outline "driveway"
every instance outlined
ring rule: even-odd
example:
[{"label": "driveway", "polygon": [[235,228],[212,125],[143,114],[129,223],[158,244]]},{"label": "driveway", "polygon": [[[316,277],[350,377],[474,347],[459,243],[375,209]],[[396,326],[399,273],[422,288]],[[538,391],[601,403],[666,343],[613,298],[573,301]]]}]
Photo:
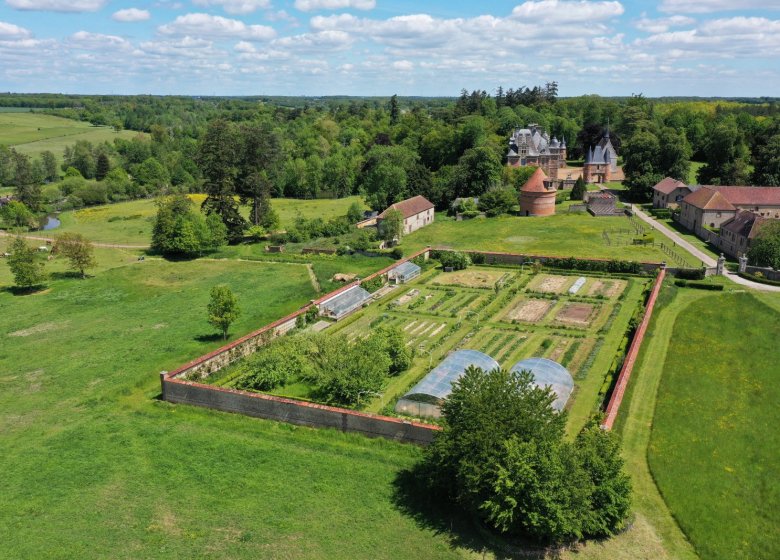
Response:
[{"label": "driveway", "polygon": [[[702,261],[706,267],[715,267],[717,263],[715,259],[705,253],[681,237],[681,236],[640,209],[632,204],[632,210],[636,216],[664,235],[679,246],[680,246]],[[780,292],[780,286],[772,286],[748,280],[727,270],[724,272],[726,277],[737,284],[757,290],[771,292]]]}]

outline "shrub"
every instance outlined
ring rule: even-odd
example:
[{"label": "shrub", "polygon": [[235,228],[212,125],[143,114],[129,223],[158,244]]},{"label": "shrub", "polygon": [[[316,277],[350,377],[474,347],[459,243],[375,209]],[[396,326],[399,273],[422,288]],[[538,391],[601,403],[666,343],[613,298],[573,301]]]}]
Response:
[{"label": "shrub", "polygon": [[676,274],[676,278],[687,280],[703,280],[705,277],[705,268],[699,268],[697,269],[679,269]]},{"label": "shrub", "polygon": [[724,291],[724,286],[720,284],[712,284],[701,282],[690,281],[678,279],[674,283],[676,286],[693,288],[705,290],[718,291]]},{"label": "shrub", "polygon": [[454,270],[462,270],[468,267],[472,263],[468,255],[462,252],[448,251],[439,251],[437,257],[442,266],[446,268],[450,267]]},{"label": "shrub", "polygon": [[396,247],[391,250],[390,255],[393,259],[398,260],[402,259],[403,257],[403,249],[400,247]]},{"label": "shrub", "polygon": [[361,283],[361,287],[370,293],[374,293],[382,287],[384,286],[384,279],[382,275],[378,275],[370,280],[365,280]]}]

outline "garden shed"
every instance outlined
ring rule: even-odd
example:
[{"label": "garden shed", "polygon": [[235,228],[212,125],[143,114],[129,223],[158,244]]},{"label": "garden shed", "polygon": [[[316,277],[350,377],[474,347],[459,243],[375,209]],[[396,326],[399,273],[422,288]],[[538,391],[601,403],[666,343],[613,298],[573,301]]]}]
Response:
[{"label": "garden shed", "polygon": [[421,268],[410,261],[407,261],[390,270],[388,274],[388,280],[397,284],[402,284],[420,276],[421,272]]},{"label": "garden shed", "polygon": [[554,361],[546,358],[535,357],[522,360],[513,365],[510,371],[515,372],[519,372],[525,370],[530,372],[533,376],[535,384],[539,387],[550,387],[555,394],[556,398],[552,405],[555,410],[562,411],[570,396],[574,386],[573,378],[566,368]]},{"label": "garden shed", "polygon": [[319,304],[319,313],[323,316],[338,320],[361,308],[365,304],[371,300],[371,294],[360,286],[353,286],[338,294],[324,301]]},{"label": "garden shed", "polygon": [[438,418],[441,414],[440,407],[443,401],[452,392],[452,386],[464,373],[469,366],[475,366],[487,372],[499,368],[499,364],[491,357],[477,350],[459,350],[450,354],[399,400],[395,408],[396,412],[413,416],[425,416]]}]

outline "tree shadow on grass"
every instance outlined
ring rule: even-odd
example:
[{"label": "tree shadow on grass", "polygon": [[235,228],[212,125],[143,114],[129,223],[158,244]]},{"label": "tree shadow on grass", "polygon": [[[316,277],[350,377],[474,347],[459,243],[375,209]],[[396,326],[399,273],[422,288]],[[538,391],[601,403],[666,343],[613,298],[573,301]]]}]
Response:
[{"label": "tree shadow on grass", "polygon": [[48,287],[44,285],[32,287],[27,288],[23,288],[12,286],[8,286],[0,288],[0,292],[5,292],[10,294],[14,296],[23,296],[39,294],[48,291]]},{"label": "tree shadow on grass", "polygon": [[51,272],[50,276],[53,280],[72,279],[86,279],[90,277],[89,275],[82,277],[81,273],[74,271],[60,271],[58,272]]},{"label": "tree shadow on grass", "polygon": [[398,474],[393,482],[393,504],[405,516],[414,520],[418,527],[446,537],[452,548],[461,548],[483,555],[490,554],[497,559],[508,559],[519,558],[537,560],[551,560],[559,557],[558,551],[519,541],[510,541],[490,531],[455,505],[431,494],[431,490],[426,486],[420,466],[402,471]]},{"label": "tree shadow on grass", "polygon": [[[223,337],[224,336],[218,333],[212,333],[208,334],[204,334],[195,336],[194,339],[199,342],[208,343],[219,341],[223,341]],[[224,341],[226,343],[228,341]]]}]

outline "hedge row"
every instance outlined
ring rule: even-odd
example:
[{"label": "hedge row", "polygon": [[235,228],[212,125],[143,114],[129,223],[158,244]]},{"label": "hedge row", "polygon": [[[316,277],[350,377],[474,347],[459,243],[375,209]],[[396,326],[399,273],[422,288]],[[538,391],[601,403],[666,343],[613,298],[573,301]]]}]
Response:
[{"label": "hedge row", "polygon": [[693,288],[706,290],[717,291],[724,291],[724,286],[720,284],[713,284],[677,279],[674,283],[676,286]]},{"label": "hedge row", "polygon": [[739,276],[748,280],[749,280],[769,285],[776,286],[780,286],[780,281],[772,280],[764,277],[760,277],[749,273],[743,272],[738,274]]},{"label": "hedge row", "polygon": [[680,279],[687,280],[703,280],[705,277],[705,268],[699,268],[697,269],[680,269],[677,271],[675,276]]}]

